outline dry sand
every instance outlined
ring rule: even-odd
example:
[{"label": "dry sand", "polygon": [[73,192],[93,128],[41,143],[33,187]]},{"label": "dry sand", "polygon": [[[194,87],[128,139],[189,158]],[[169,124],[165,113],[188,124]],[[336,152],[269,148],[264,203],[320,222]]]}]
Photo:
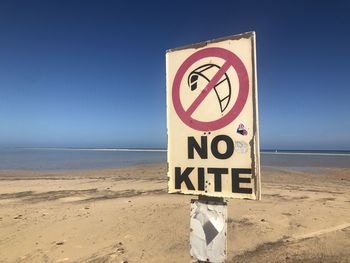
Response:
[{"label": "dry sand", "polygon": [[[172,195],[166,193],[166,165],[160,164],[119,169],[63,173],[4,171],[0,172],[0,262],[192,262],[189,253],[189,224],[190,200],[194,196]],[[306,172],[264,167],[263,172],[262,201],[236,200],[229,200],[228,239],[228,262],[350,262],[350,169],[325,169],[315,172]]]}]

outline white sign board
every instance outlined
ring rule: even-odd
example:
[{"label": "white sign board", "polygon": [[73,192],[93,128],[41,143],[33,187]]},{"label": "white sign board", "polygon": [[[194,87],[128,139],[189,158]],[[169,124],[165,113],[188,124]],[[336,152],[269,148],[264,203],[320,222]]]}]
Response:
[{"label": "white sign board", "polygon": [[226,258],[226,246],[227,226],[226,222],[227,218],[227,204],[225,203],[220,205],[215,203],[211,204],[210,202],[201,202],[197,200],[192,200],[191,205],[191,215],[190,226],[191,230],[190,234],[191,256],[201,261],[214,263],[224,262]]},{"label": "white sign board", "polygon": [[167,51],[166,56],[167,88],[167,118],[168,140],[168,175],[169,179],[168,188],[169,193],[177,193],[223,197],[260,199],[260,177],[258,121],[256,75],[255,48],[255,32],[250,32],[239,35],[188,46]]}]

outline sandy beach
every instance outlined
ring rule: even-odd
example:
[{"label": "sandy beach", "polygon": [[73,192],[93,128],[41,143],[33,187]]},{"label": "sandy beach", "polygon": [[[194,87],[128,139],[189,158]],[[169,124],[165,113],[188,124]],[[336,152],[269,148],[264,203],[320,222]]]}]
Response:
[{"label": "sandy beach", "polygon": [[[194,196],[174,195],[167,194],[166,164],[155,164],[122,168],[59,173],[51,172],[0,171],[0,262],[191,262],[189,251],[189,223],[190,201]],[[228,262],[350,262],[350,173],[350,169],[324,169],[299,171],[268,167],[262,167],[262,201],[228,199]]]}]

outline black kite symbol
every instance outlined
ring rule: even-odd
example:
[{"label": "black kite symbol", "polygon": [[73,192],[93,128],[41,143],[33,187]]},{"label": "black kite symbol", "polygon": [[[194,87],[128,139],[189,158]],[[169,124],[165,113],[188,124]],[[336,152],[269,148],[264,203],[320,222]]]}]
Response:
[{"label": "black kite symbol", "polygon": [[[189,74],[187,82],[192,92],[198,88],[198,82],[199,78],[203,78],[209,83],[214,75],[217,71],[212,69],[220,69],[220,66],[213,64],[206,64],[199,67],[194,70]],[[216,84],[214,88],[217,98],[219,102],[221,112],[224,112],[229,104],[231,97],[231,84],[229,78],[225,72],[222,79]]]}]

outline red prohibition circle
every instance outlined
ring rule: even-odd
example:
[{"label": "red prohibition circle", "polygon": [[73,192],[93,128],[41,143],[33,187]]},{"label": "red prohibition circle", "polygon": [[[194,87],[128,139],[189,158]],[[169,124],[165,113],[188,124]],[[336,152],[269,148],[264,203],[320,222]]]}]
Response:
[{"label": "red prohibition circle", "polygon": [[[223,128],[236,119],[242,110],[247,100],[249,91],[249,80],[247,71],[243,63],[237,55],[225,49],[213,47],[200,50],[196,52],[187,58],[180,67],[177,72],[174,79],[172,89],[172,98],[174,107],[177,114],[186,125],[198,131],[214,131]],[[197,120],[191,117],[194,111],[204,99],[207,93],[209,93],[216,83],[221,77],[231,66],[234,68],[238,76],[239,84],[239,90],[237,100],[230,111],[219,119],[207,122]],[[187,71],[193,64],[199,60],[208,57],[217,57],[223,59],[225,62],[216,75],[215,75],[207,86],[187,110],[184,109],[180,99],[180,88],[183,77]]]}]

